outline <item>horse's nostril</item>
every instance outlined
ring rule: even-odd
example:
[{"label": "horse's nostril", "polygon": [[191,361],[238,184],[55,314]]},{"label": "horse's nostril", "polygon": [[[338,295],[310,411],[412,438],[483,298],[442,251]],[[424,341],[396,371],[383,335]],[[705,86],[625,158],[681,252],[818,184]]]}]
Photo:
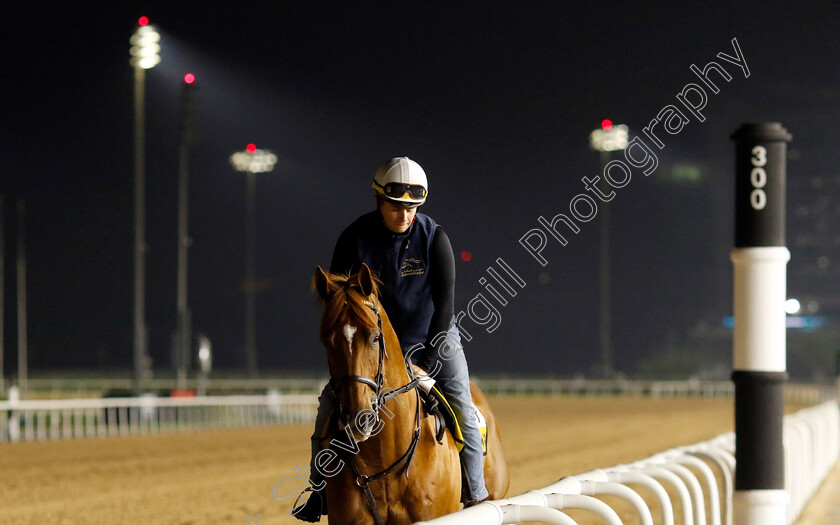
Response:
[{"label": "horse's nostril", "polygon": [[377,420],[376,414],[371,410],[360,413],[356,419],[356,422],[360,430],[365,431],[370,431],[376,426]]}]

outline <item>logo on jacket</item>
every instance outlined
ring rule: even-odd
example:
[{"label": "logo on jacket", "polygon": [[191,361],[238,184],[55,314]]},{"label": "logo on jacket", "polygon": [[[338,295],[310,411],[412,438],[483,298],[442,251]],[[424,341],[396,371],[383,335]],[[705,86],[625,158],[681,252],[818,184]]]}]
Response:
[{"label": "logo on jacket", "polygon": [[401,277],[404,277],[416,275],[421,275],[425,273],[425,267],[420,266],[423,262],[415,258],[409,258],[405,259],[401,266]]}]

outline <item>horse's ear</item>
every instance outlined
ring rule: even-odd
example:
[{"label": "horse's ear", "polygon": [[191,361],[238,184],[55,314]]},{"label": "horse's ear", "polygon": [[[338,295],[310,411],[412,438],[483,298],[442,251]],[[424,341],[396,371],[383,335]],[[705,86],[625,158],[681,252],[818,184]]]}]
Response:
[{"label": "horse's ear", "polygon": [[362,263],[357,275],[358,283],[361,289],[362,294],[366,296],[370,296],[374,290],[374,281],[370,269],[366,263]]},{"label": "horse's ear", "polygon": [[330,286],[331,282],[327,274],[326,274],[319,265],[316,269],[313,279],[313,286],[317,291],[322,300],[326,300],[331,294]]}]

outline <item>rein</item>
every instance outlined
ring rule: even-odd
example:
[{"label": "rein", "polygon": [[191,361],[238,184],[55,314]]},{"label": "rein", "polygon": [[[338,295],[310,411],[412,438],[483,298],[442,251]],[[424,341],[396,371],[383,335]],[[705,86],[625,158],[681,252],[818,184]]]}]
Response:
[{"label": "rein", "polygon": [[[416,376],[411,366],[406,363],[406,369],[411,380],[407,384],[383,394],[382,390],[384,386],[384,362],[386,358],[390,359],[386,351],[382,326],[382,319],[375,302],[363,300],[363,304],[372,309],[377,316],[379,332],[377,339],[379,344],[379,359],[377,375],[374,379],[357,375],[350,375],[337,379],[331,379],[329,383],[334,398],[338,400],[337,389],[345,383],[357,382],[370,386],[375,392],[376,396],[373,402],[373,411],[376,416],[376,421],[379,421],[379,412],[388,400],[413,390],[418,386],[420,378]],[[369,483],[382,478],[405,466],[405,473],[406,479],[418,444],[421,432],[421,402],[419,392],[417,392],[417,412],[415,417],[416,425],[412,439],[405,453],[386,469],[370,476],[364,475],[359,468],[354,454],[350,453],[349,462],[353,470],[356,485],[360,488],[365,496],[367,505],[377,525],[384,525]]]}]

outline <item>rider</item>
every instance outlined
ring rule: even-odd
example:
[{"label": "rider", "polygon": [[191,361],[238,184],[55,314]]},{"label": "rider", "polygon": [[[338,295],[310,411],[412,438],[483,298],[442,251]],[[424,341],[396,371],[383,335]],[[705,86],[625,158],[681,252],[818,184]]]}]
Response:
[{"label": "rider", "polygon": [[[454,313],[455,260],[449,238],[435,221],[416,210],[425,202],[428,192],[427,176],[420,165],[407,157],[395,157],[378,168],[373,183],[378,208],[358,218],[339,236],[331,263],[331,273],[354,274],[364,261],[381,280],[380,298],[405,353],[432,376],[456,413],[464,438],[464,447],[461,453],[469,484],[464,493],[468,505],[488,498],[483,475],[482,441],[472,406],[467,363],[462,347]],[[319,450],[322,431],[336,403],[329,388],[325,387],[322,393],[312,441],[313,466],[310,477],[314,491],[305,503],[293,510],[293,515],[305,521],[318,521],[326,509],[322,491],[325,486],[323,475],[314,468],[314,457]]]}]

